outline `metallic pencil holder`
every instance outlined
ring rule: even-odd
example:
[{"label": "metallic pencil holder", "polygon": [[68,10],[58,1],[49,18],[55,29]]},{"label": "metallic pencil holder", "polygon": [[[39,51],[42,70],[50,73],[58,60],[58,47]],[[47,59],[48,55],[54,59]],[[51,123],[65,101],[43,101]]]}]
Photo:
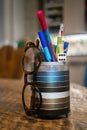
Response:
[{"label": "metallic pencil holder", "polygon": [[[38,68],[34,73],[30,73],[31,79],[30,83],[29,81],[28,83],[28,74],[25,74],[25,78],[24,76],[25,82],[23,83],[25,83],[23,88],[22,95],[23,104],[25,111],[27,115],[37,115],[41,118],[49,118],[49,119],[53,118],[57,118],[62,116],[66,116],[67,118],[69,111],[70,113],[70,89],[69,70],[68,65],[66,63],[58,62],[41,62],[40,66]],[[25,99],[24,96],[25,90],[28,85],[30,89],[31,87],[32,94],[31,98],[30,107],[27,107],[25,103]]]},{"label": "metallic pencil holder", "polygon": [[36,75],[35,76],[34,81],[36,85],[37,85],[42,97],[42,102],[40,108],[38,112],[38,114],[40,117],[49,118],[55,118],[63,115],[68,116],[68,114],[70,111],[70,93],[69,76],[69,70],[68,65],[62,63],[56,62],[42,62]]}]

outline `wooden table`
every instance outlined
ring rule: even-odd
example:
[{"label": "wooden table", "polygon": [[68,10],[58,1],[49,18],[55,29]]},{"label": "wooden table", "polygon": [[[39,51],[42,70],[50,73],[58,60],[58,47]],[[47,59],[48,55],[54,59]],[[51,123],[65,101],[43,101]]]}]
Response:
[{"label": "wooden table", "polygon": [[26,116],[23,108],[21,96],[23,84],[23,80],[8,80],[0,79],[0,130],[87,130],[87,89],[82,86],[81,86],[74,84],[75,83],[70,84],[71,90],[70,89],[71,97],[71,109],[70,116],[67,118],[58,119],[52,120],[48,120],[31,117]]}]

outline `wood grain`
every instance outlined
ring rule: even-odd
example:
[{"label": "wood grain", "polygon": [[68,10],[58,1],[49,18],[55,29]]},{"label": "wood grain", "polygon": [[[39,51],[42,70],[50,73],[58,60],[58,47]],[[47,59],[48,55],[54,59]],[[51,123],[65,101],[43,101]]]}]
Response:
[{"label": "wood grain", "polygon": [[87,92],[86,88],[83,87],[75,84],[71,84],[70,87],[70,94],[71,97],[70,102],[71,106],[71,110],[70,114],[68,118],[63,118],[51,120],[42,119],[29,116],[26,116],[23,108],[21,96],[23,84],[23,80],[8,80],[0,79],[0,130],[87,130]]}]

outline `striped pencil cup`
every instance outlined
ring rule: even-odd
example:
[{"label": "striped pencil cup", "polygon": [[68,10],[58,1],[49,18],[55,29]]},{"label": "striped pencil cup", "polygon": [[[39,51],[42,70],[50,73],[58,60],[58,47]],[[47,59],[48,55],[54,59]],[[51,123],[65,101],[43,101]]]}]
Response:
[{"label": "striped pencil cup", "polygon": [[39,111],[38,109],[38,113],[39,117],[46,118],[56,118],[64,115],[67,116],[70,111],[70,94],[69,77],[69,70],[67,65],[62,63],[54,62],[42,62],[37,73],[35,77],[35,83],[38,87],[38,88],[40,91],[42,97],[42,101]]}]

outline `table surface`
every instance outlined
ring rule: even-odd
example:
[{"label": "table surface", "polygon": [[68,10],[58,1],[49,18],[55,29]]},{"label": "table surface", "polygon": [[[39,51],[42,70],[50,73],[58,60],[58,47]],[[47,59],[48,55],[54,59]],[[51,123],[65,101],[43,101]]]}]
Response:
[{"label": "table surface", "polygon": [[8,80],[0,79],[0,130],[87,130],[87,89],[82,86],[80,86],[76,84],[72,83],[70,85],[70,101],[71,109],[70,114],[68,118],[63,118],[51,120],[42,119],[29,116],[26,116],[23,108],[21,96],[23,85],[23,80]]}]

